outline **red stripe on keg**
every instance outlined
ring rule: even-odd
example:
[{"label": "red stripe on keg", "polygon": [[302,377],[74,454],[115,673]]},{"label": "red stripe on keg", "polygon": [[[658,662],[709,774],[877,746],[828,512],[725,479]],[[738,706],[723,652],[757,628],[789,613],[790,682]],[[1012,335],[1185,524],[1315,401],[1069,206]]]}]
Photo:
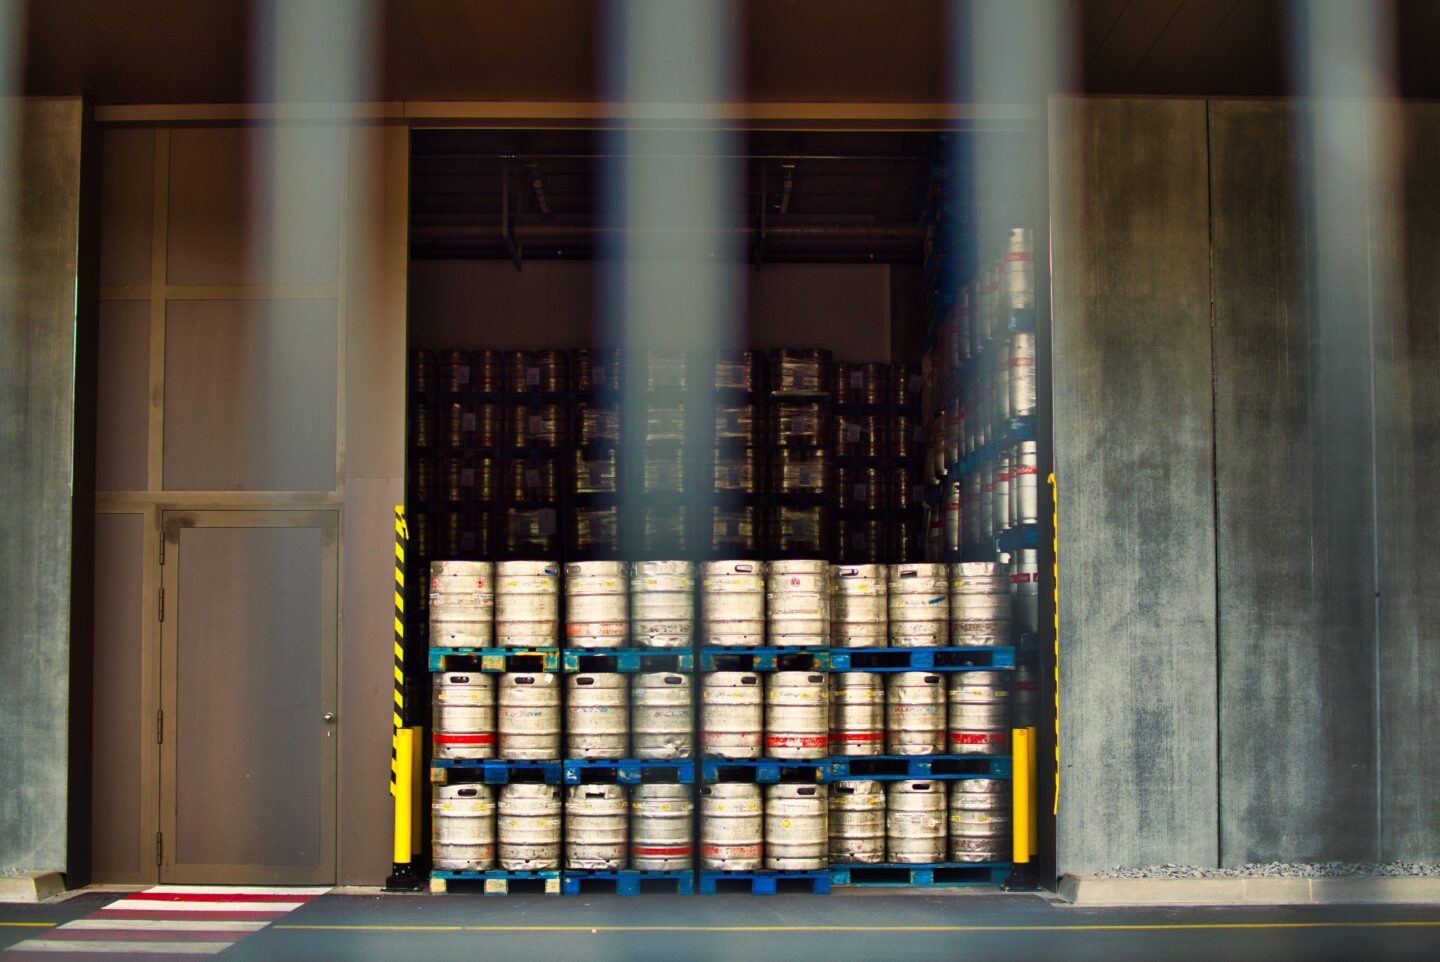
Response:
[{"label": "red stripe on keg", "polygon": [[960,733],[952,732],[949,736],[952,743],[963,745],[1002,745],[1007,743],[1008,738],[1007,734],[1002,732],[988,733]]},{"label": "red stripe on keg", "polygon": [[759,845],[701,845],[701,856],[710,857],[721,855],[737,857],[759,856],[763,847]]},{"label": "red stripe on keg", "polygon": [[841,734],[830,734],[830,742],[871,742],[883,740],[884,735],[880,733],[839,733]]},{"label": "red stripe on keg", "polygon": [[435,733],[432,738],[435,745],[489,745],[494,743],[496,737],[492,734],[449,734]]},{"label": "red stripe on keg", "polygon": [[768,736],[766,740],[767,747],[803,747],[807,748],[818,747],[824,747],[827,743],[827,736]]},{"label": "red stripe on keg", "polygon": [[1033,260],[1033,254],[1028,252],[1012,252],[1005,254],[1003,259],[1005,263],[1018,262],[1027,262]]},{"label": "red stripe on keg", "polygon": [[631,851],[632,855],[653,856],[682,856],[692,854],[692,846],[674,847],[652,847],[632,846]]},{"label": "red stripe on keg", "polygon": [[619,636],[627,633],[628,627],[625,623],[617,622],[610,623],[578,623],[566,625],[566,633],[568,637],[583,636]]}]

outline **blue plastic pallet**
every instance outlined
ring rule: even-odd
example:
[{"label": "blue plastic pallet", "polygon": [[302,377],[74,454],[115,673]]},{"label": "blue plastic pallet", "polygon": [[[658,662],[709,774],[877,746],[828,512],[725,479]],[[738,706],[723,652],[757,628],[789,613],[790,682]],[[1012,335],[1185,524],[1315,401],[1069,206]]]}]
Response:
[{"label": "blue plastic pallet", "polygon": [[913,671],[960,671],[1002,669],[1013,668],[1017,662],[1015,648],[1006,646],[986,646],[982,647],[968,647],[837,649],[831,649],[832,671],[861,671],[884,672]]},{"label": "blue plastic pallet", "polygon": [[748,886],[750,894],[758,896],[776,896],[779,886],[794,887],[815,895],[828,895],[831,887],[831,876],[828,870],[810,871],[756,871],[750,872],[699,871],[699,891],[701,895],[715,895],[720,884],[732,883],[726,887]]},{"label": "blue plastic pallet", "polygon": [[694,656],[690,650],[643,648],[610,648],[606,649],[566,649],[562,654],[562,664],[564,672],[597,671],[616,671],[624,673],[669,671],[674,672],[688,672],[694,669]]},{"label": "blue plastic pallet", "polygon": [[431,781],[440,784],[449,783],[452,771],[480,775],[484,784],[501,785],[511,782],[513,773],[539,773],[539,778],[530,777],[524,780],[560,784],[562,780],[562,764],[558,761],[548,762],[435,759],[432,763]]},{"label": "blue plastic pallet", "polygon": [[752,781],[759,784],[778,783],[783,773],[793,777],[800,776],[806,781],[822,783],[830,780],[830,767],[826,760],[759,759],[755,760],[736,760],[717,758],[702,759],[702,778],[707,784],[722,781]]},{"label": "blue plastic pallet", "polygon": [[668,783],[691,784],[695,781],[695,764],[693,760],[637,760],[633,759],[611,760],[565,759],[563,763],[563,779],[565,784],[580,784],[587,781],[584,773],[615,773],[615,782],[622,784],[640,784],[647,774],[654,776],[651,780]]},{"label": "blue plastic pallet", "polygon": [[1013,528],[1001,533],[995,540],[997,552],[1011,552],[1025,548],[1033,548],[1038,547],[1039,541],[1038,525],[1028,524]]},{"label": "blue plastic pallet", "polygon": [[831,866],[830,871],[831,884],[838,886],[870,886],[877,887],[908,886],[929,887],[958,886],[992,886],[1001,884],[1011,873],[1012,867],[1009,863],[957,863],[901,864],[888,863],[884,864],[860,864]]},{"label": "blue plastic pallet", "polygon": [[[794,670],[807,670],[824,671],[829,670],[831,662],[831,649],[824,647],[735,647],[706,646],[701,649],[701,666],[703,671],[726,670],[742,670],[761,671],[776,670],[780,660],[784,658],[787,668],[794,666]],[[717,664],[725,664],[725,669],[718,668]]]},{"label": "blue plastic pallet", "polygon": [[559,895],[561,891],[561,873],[557,871],[518,872],[496,871],[470,872],[466,871],[445,871],[437,870],[431,872],[430,887],[433,894],[444,894],[451,891],[454,883],[483,883],[483,894],[500,896],[512,894],[513,885],[523,891],[515,891],[513,894],[524,894],[523,890],[527,890],[532,894]]},{"label": "blue plastic pallet", "polygon": [[[499,672],[532,670],[536,671],[555,672],[559,670],[561,652],[557,649],[463,648],[449,648],[431,647],[429,651],[429,671],[434,672],[465,670],[478,670],[484,672]],[[456,666],[457,661],[465,663]]]},{"label": "blue plastic pallet", "polygon": [[856,780],[895,781],[920,779],[953,780],[984,778],[1009,778],[1012,774],[1011,757],[1007,755],[971,756],[895,756],[836,756],[829,760],[826,781]]},{"label": "blue plastic pallet", "polygon": [[643,894],[653,894],[655,889],[683,896],[694,895],[694,872],[689,870],[683,871],[587,871],[565,870],[562,880],[562,895],[572,895],[611,892],[621,896],[637,896]]}]

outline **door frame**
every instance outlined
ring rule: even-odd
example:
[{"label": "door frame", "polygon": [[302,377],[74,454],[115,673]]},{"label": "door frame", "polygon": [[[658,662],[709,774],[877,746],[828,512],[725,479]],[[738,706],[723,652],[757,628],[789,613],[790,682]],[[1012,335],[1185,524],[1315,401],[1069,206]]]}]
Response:
[{"label": "door frame", "polygon": [[[161,560],[159,702],[164,735],[159,745],[158,792],[158,882],[170,884],[335,884],[338,870],[337,845],[338,812],[337,801],[339,723],[338,713],[339,609],[339,512],[335,510],[185,510],[160,511]],[[175,725],[178,720],[178,636],[180,533],[184,528],[318,528],[321,533],[321,565],[320,710],[335,717],[322,743],[320,783],[321,848],[318,869],[265,865],[193,864],[177,865],[173,859],[177,833],[177,770]]]}]

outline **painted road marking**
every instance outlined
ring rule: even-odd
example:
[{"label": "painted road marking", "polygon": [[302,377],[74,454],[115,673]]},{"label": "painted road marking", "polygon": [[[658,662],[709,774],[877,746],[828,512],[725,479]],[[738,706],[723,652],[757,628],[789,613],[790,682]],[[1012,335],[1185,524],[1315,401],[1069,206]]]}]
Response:
[{"label": "painted road marking", "polygon": [[612,925],[526,926],[444,926],[364,924],[276,924],[269,927],[278,930],[437,932],[529,933],[533,932],[578,933],[628,932],[686,933],[766,933],[789,932],[808,933],[845,932],[850,933],[1065,932],[1268,929],[1390,928],[1403,927],[1440,927],[1440,919],[1434,920],[1357,922],[1145,923],[1018,925],[851,926],[846,925],[766,926],[619,926]]},{"label": "painted road marking", "polygon": [[329,890],[315,887],[257,888],[226,886],[158,886],[120,898],[83,918],[64,923],[0,923],[34,925],[48,930],[7,948],[0,957],[28,958],[32,952],[65,957],[124,954],[141,955],[212,955],[253,934]]}]

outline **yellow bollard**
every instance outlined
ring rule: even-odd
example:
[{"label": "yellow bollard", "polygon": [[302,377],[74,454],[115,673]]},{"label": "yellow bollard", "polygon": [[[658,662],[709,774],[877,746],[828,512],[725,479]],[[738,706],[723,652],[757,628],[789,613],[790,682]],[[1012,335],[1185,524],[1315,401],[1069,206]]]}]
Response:
[{"label": "yellow bollard", "polygon": [[393,850],[393,863],[406,864],[412,861],[413,816],[415,735],[416,729],[404,727],[395,733],[396,745],[395,796]]},{"label": "yellow bollard", "polygon": [[1038,731],[1034,725],[1026,728],[1027,734],[1027,761],[1029,773],[1029,808],[1030,814],[1028,835],[1029,843],[1029,853],[1033,861],[1038,854]]},{"label": "yellow bollard", "polygon": [[1013,860],[1016,865],[1029,863],[1032,854],[1033,820],[1033,779],[1030,759],[1033,755],[1030,728],[1012,728],[1012,838]]}]

